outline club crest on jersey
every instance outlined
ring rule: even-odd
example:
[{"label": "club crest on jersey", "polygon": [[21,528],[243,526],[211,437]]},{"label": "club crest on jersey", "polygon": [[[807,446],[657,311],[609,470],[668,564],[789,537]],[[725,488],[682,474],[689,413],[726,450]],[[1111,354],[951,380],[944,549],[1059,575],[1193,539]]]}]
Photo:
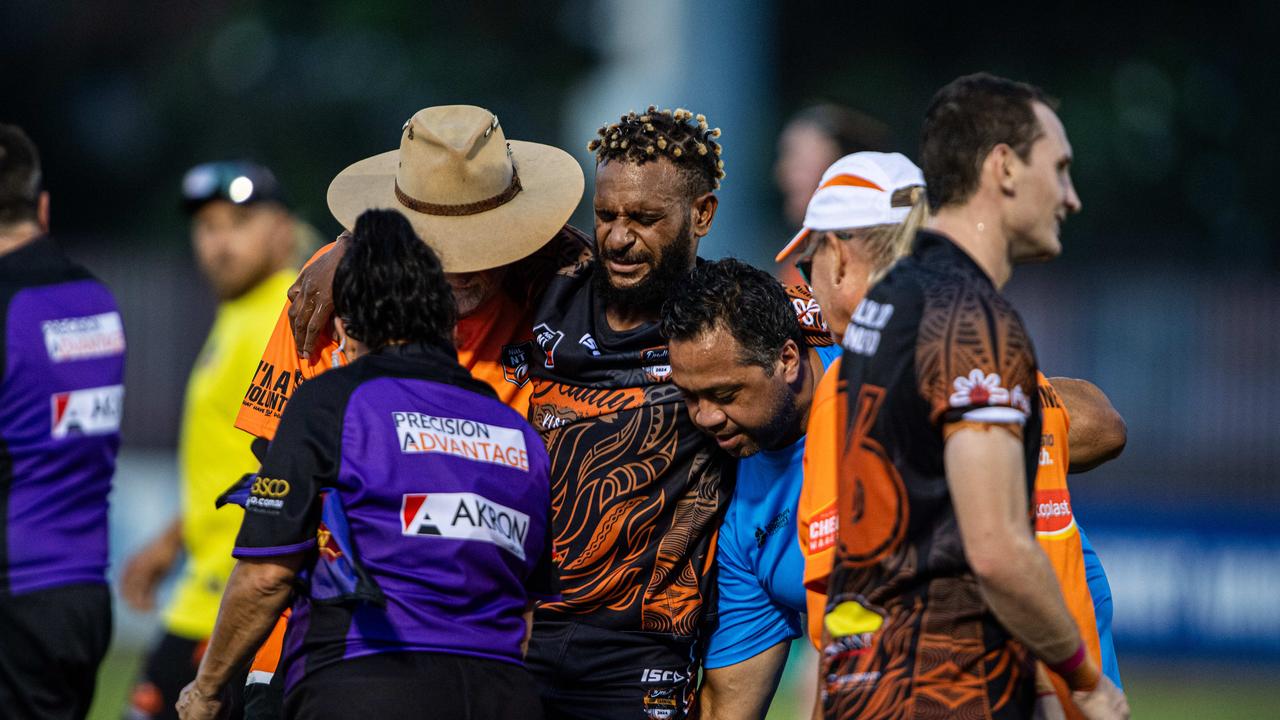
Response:
[{"label": "club crest on jersey", "polygon": [[555,367],[555,359],[554,354],[558,345],[564,337],[564,332],[550,328],[546,323],[541,323],[534,327],[535,341],[545,354],[544,363],[545,368],[551,369]]},{"label": "club crest on jersey", "polygon": [[501,363],[505,380],[519,387],[523,387],[529,380],[529,362],[532,351],[532,342],[504,345],[501,351]]}]

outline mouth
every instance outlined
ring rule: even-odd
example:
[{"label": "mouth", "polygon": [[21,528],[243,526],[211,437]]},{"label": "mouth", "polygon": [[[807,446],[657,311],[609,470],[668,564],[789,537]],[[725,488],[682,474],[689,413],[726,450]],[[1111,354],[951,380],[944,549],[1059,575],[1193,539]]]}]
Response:
[{"label": "mouth", "polygon": [[742,435],[739,432],[727,435],[718,435],[714,436],[717,443],[721,449],[730,452],[741,444]]},{"label": "mouth", "polygon": [[630,262],[624,259],[608,259],[607,265],[611,273],[615,275],[632,275],[647,267],[647,263],[638,261]]}]

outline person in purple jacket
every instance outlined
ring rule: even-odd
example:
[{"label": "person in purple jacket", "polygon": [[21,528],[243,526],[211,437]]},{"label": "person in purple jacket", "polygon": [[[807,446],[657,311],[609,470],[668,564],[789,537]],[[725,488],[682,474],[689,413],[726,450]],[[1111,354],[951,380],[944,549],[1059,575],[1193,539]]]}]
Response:
[{"label": "person in purple jacket", "polygon": [[43,190],[38,150],[21,129],[0,123],[0,373],[0,611],[0,714],[10,718],[82,718],[87,714],[94,692],[96,672],[111,638],[111,603],[105,576],[108,558],[108,498],[118,450],[122,404],[125,341],[121,317],[110,291],[82,267],[67,258],[49,237],[49,194]]},{"label": "person in purple jacket", "polygon": [[[246,512],[233,554],[239,559],[225,591],[217,623],[195,681],[184,690],[177,706],[183,719],[217,717],[228,681],[266,636],[296,587],[282,661],[286,718],[402,717],[541,718],[539,698],[523,663],[533,602],[558,596],[550,549],[548,458],[537,432],[457,363],[453,340],[456,309],[439,261],[399,213],[371,209],[357,220],[351,245],[333,277],[337,334],[351,363],[301,384],[289,403],[246,502]],[[334,595],[334,561],[342,555],[358,577],[351,591]]]}]

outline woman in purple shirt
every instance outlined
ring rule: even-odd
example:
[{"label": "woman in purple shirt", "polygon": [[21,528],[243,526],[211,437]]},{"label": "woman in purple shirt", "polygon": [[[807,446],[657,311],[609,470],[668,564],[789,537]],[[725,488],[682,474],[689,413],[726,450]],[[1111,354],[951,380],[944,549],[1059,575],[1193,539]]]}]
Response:
[{"label": "woman in purple shirt", "polygon": [[[232,670],[247,661],[293,595],[293,605],[282,661],[287,718],[417,717],[540,718],[538,697],[522,663],[532,602],[555,596],[555,572],[550,560],[548,460],[540,438],[525,421],[457,363],[452,339],[456,310],[438,260],[399,213],[374,210],[358,219],[351,244],[333,279],[337,334],[351,363],[305,382],[291,400],[253,486],[233,555],[238,557],[200,673],[177,704],[182,718],[215,717]],[[347,592],[334,592],[334,580],[336,566],[346,567]]]}]

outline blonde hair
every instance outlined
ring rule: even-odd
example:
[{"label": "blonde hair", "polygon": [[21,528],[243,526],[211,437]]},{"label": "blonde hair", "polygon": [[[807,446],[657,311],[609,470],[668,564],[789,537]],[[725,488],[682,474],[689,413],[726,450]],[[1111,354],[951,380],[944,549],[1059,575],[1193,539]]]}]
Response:
[{"label": "blonde hair", "polygon": [[833,235],[842,240],[859,242],[861,250],[871,263],[870,283],[874,284],[884,277],[897,261],[910,254],[917,231],[927,223],[930,213],[924,186],[916,185],[898,189],[890,200],[894,207],[911,207],[908,215],[901,223],[877,225],[845,231],[834,231]]}]

